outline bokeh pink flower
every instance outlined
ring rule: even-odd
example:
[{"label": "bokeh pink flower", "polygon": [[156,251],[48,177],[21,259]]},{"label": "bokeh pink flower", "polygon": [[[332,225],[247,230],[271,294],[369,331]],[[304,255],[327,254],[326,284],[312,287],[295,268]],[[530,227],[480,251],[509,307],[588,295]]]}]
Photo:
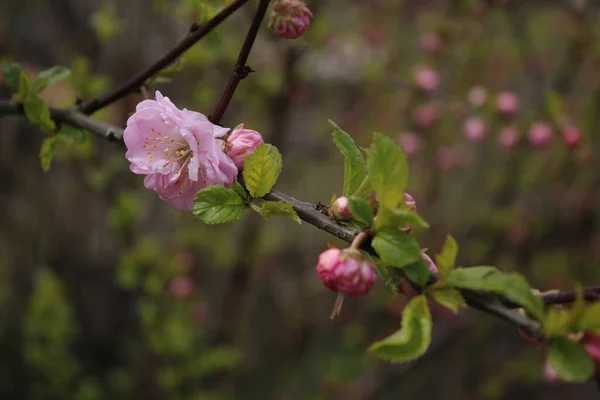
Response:
[{"label": "bokeh pink flower", "polygon": [[144,186],[156,192],[162,200],[181,210],[192,210],[195,194],[202,189],[215,184],[229,186],[236,180],[238,170],[234,163],[223,151],[224,141],[217,139],[226,134],[229,129],[218,126],[210,122],[203,114],[185,109],[180,110],[167,98],[157,91],[155,100],[144,100],[137,105],[136,111],[128,120],[124,135],[124,140],[127,148],[126,157],[131,163],[130,168],[133,173],[145,175]]},{"label": "bokeh pink flower", "polygon": [[479,142],[486,138],[485,137],[487,132],[485,122],[481,118],[477,117],[470,117],[465,121],[464,128],[464,133],[468,140],[475,142]]},{"label": "bokeh pink flower", "polygon": [[289,39],[294,39],[302,36],[307,29],[310,23],[310,19],[314,16],[305,3],[300,0],[276,0],[271,11],[269,26],[274,29],[278,36]]},{"label": "bokeh pink flower", "polygon": [[431,93],[435,91],[439,88],[440,84],[440,78],[439,73],[432,68],[428,66],[421,65],[416,67],[414,73],[414,81],[417,88],[425,92]]},{"label": "bokeh pink flower", "polygon": [[529,141],[534,147],[539,148],[543,148],[550,144],[553,138],[553,133],[552,128],[547,122],[533,122],[528,132],[528,137]]},{"label": "bokeh pink flower", "polygon": [[563,141],[567,146],[571,148],[577,148],[580,144],[582,139],[582,135],[580,130],[576,126],[572,125],[567,125],[562,128],[562,137]]},{"label": "bokeh pink flower", "polygon": [[520,102],[518,97],[514,92],[506,91],[499,94],[496,99],[496,104],[498,109],[501,114],[508,117],[513,116],[519,111]]},{"label": "bokeh pink flower", "polygon": [[519,136],[518,132],[515,128],[511,127],[505,127],[500,130],[498,137],[498,143],[500,147],[506,150],[511,150],[517,145],[519,140]]},{"label": "bokeh pink flower", "polygon": [[413,155],[417,153],[420,149],[422,144],[420,138],[415,134],[411,132],[403,132],[397,137],[397,142],[402,148],[407,155]]}]

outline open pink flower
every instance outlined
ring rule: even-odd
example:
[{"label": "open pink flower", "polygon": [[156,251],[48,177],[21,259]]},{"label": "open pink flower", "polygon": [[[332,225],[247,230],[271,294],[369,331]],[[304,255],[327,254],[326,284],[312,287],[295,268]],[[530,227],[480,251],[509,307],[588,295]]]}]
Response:
[{"label": "open pink flower", "polygon": [[156,91],[156,100],[144,100],[137,105],[136,111],[128,120],[124,135],[124,140],[127,147],[126,157],[131,163],[130,168],[133,173],[147,175],[144,181],[145,187],[158,193],[159,197],[176,208],[184,210],[192,210],[194,195],[203,188],[216,184],[228,186],[235,181],[238,171],[234,163],[223,151],[223,140],[216,139],[226,134],[229,129],[212,124],[203,114],[185,109],[180,111],[168,98]]}]

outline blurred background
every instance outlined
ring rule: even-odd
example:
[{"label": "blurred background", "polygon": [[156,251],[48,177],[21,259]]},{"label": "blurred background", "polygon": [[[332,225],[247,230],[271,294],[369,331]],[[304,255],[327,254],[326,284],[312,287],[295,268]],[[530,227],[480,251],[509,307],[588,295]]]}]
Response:
[{"label": "blurred background", "polygon": [[[318,254],[337,240],[307,224],[299,226],[287,219],[265,221],[249,212],[236,225],[204,226],[189,213],[175,211],[143,187],[142,178],[129,172],[122,146],[88,135],[70,144],[60,144],[50,172],[43,174],[38,156],[43,133],[17,116],[0,118],[0,399],[8,399],[428,399],[588,399],[598,395],[595,385],[551,385],[543,381],[541,370],[544,355],[523,340],[513,326],[469,309],[456,316],[433,304],[434,336],[429,352],[417,362],[397,365],[382,362],[365,352],[370,343],[398,329],[405,298],[393,296],[380,282],[368,296],[346,300],[341,318],[328,320],[335,296],[321,285],[314,270]],[[597,207],[599,189],[597,126],[600,122],[600,3],[583,0],[419,0],[329,0],[308,2],[315,15],[308,32],[299,40],[283,40],[263,25],[248,64],[257,71],[241,83],[222,123],[232,128],[240,122],[260,132],[284,154],[284,169],[276,188],[301,200],[326,202],[342,189],[343,160],[331,140],[330,118],[351,134],[360,146],[367,146],[374,130],[397,139],[409,155],[411,170],[410,191],[431,229],[416,233],[433,254],[449,232],[459,240],[461,265],[490,265],[524,274],[535,287],[569,289],[577,282],[587,285],[599,283],[600,234]],[[42,92],[51,105],[64,107],[112,89],[158,58],[184,35],[192,22],[208,20],[226,1],[193,0],[0,0],[0,57],[21,61],[31,75],[56,64],[72,68],[72,78]],[[167,82],[152,84],[179,106],[210,114],[226,84],[257,2],[252,1],[184,55]],[[93,115],[122,127],[142,96],[136,93]],[[11,91],[0,85],[0,99],[8,99]]]}]

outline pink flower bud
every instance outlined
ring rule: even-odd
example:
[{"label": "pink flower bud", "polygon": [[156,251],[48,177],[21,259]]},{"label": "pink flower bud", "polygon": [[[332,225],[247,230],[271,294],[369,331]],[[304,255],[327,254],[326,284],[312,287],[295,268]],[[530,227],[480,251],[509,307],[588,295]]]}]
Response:
[{"label": "pink flower bud", "polygon": [[416,202],[413,197],[409,194],[405,192],[404,195],[404,200],[406,205],[411,211],[416,212],[417,210]]},{"label": "pink flower bud", "polygon": [[420,150],[421,146],[421,141],[419,137],[415,134],[411,132],[404,132],[399,135],[396,142],[400,145],[407,155],[411,155],[416,154]]},{"label": "pink flower bud", "polygon": [[474,107],[478,108],[485,104],[488,96],[487,91],[484,87],[480,86],[475,86],[469,90],[467,97],[470,104]]},{"label": "pink flower bud", "polygon": [[180,299],[185,299],[191,296],[195,289],[195,285],[192,279],[184,275],[180,275],[173,278],[169,284],[169,288],[173,296]]},{"label": "pink flower bud", "polygon": [[582,135],[580,130],[576,126],[572,125],[566,125],[562,130],[562,137],[564,142],[567,146],[571,148],[577,148],[580,144],[582,139]]},{"label": "pink flower bud", "polygon": [[561,382],[561,378],[559,377],[557,372],[551,367],[548,361],[546,361],[543,368],[543,375],[545,380],[550,383],[556,383]]},{"label": "pink flower bud", "polygon": [[427,66],[419,66],[415,69],[414,76],[414,81],[418,89],[419,89],[425,92],[432,92],[436,91],[439,87],[440,83],[440,77],[438,73],[433,69]]},{"label": "pink flower bud", "polygon": [[227,140],[226,147],[226,153],[231,158],[238,169],[242,170],[243,166],[243,161],[245,157],[253,153],[258,146],[264,142],[261,134],[253,130],[245,129],[243,123],[235,127]]},{"label": "pink flower bud", "polygon": [[354,297],[366,294],[370,290],[374,283],[376,278],[375,267],[366,261],[361,259],[358,250],[352,249],[341,250],[336,248],[332,248],[321,253],[316,270],[323,284],[328,288],[334,292],[346,292],[350,297]]},{"label": "pink flower bud", "polygon": [[437,266],[431,258],[424,252],[422,252],[422,256],[426,263],[428,267],[429,272],[432,274],[437,274],[438,272],[438,268]]},{"label": "pink flower bud", "polygon": [[438,53],[442,48],[443,44],[442,40],[438,34],[431,32],[426,32],[421,35],[419,41],[422,48],[427,52],[433,54]]},{"label": "pink flower bud", "polygon": [[437,106],[433,104],[426,104],[417,108],[414,113],[415,122],[418,127],[425,129],[431,128],[438,122],[439,118],[439,110]]},{"label": "pink flower bud", "polygon": [[348,207],[348,201],[347,197],[341,196],[334,201],[329,208],[328,212],[330,217],[338,221],[350,221],[353,217],[353,216]]},{"label": "pink flower bud", "polygon": [[600,335],[591,333],[586,333],[582,341],[585,350],[588,354],[594,361],[596,364],[600,364]]},{"label": "pink flower bud", "polygon": [[553,136],[552,127],[548,123],[542,122],[536,122],[531,125],[528,134],[528,138],[530,142],[534,147],[538,148],[542,148],[547,146],[552,140]]},{"label": "pink flower bud", "polygon": [[478,117],[471,117],[466,120],[464,127],[464,133],[467,138],[471,141],[476,142],[481,142],[485,138],[486,134],[486,127],[484,121]]},{"label": "pink flower bud", "polygon": [[294,39],[302,36],[310,24],[310,20],[313,16],[306,4],[300,0],[278,0],[274,3],[270,18],[269,26],[273,28],[279,37],[290,39]]},{"label": "pink flower bud", "polygon": [[511,127],[505,127],[501,129],[501,130],[498,136],[498,143],[503,149],[508,150],[513,149],[518,143],[519,137],[518,133],[516,129]]},{"label": "pink flower bud", "polygon": [[500,113],[506,116],[512,116],[516,114],[519,108],[520,103],[517,95],[512,92],[506,91],[501,93],[497,96],[496,101],[497,107]]}]

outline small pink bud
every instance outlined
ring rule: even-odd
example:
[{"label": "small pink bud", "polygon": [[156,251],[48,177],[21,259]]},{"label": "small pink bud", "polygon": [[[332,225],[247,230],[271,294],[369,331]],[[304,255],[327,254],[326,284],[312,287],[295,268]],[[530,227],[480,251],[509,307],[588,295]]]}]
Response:
[{"label": "small pink bud", "polygon": [[290,39],[294,39],[302,36],[310,24],[310,20],[313,16],[306,4],[300,0],[278,0],[274,3],[270,18],[269,26],[273,28],[280,37]]},{"label": "small pink bud", "polygon": [[414,81],[418,89],[428,93],[436,91],[439,87],[440,83],[440,77],[437,71],[428,66],[419,66],[415,69],[414,76]]},{"label": "small pink bud", "polygon": [[464,127],[464,133],[467,138],[471,141],[476,142],[481,142],[485,138],[486,134],[486,127],[484,121],[478,117],[471,117],[466,120]]},{"label": "small pink bud", "polygon": [[588,354],[594,361],[596,364],[600,364],[600,335],[595,334],[591,333],[586,333],[582,341],[585,350]]},{"label": "small pink bud", "polygon": [[342,292],[347,293],[350,297],[354,297],[366,294],[370,290],[374,283],[376,278],[375,267],[371,264],[365,261],[360,258],[360,252],[354,249],[341,250],[336,248],[332,248],[321,253],[316,270],[323,284],[328,288],[334,292]]},{"label": "small pink bud", "polygon": [[545,380],[550,383],[556,383],[561,382],[561,378],[559,377],[557,372],[551,367],[548,361],[546,361],[543,368],[543,375]]},{"label": "small pink bud", "polygon": [[478,108],[485,104],[488,96],[487,91],[484,87],[480,86],[475,86],[469,90],[467,97],[470,104],[474,107]]},{"label": "small pink bud", "polygon": [[543,148],[547,146],[552,140],[553,136],[552,127],[548,123],[542,122],[536,122],[531,125],[528,134],[528,138],[530,142],[534,147],[539,148]]},{"label": "small pink bud", "polygon": [[498,143],[503,149],[508,150],[513,149],[518,143],[519,137],[518,133],[516,129],[511,127],[503,127],[499,133],[498,138]]},{"label": "small pink bud", "polygon": [[233,161],[236,166],[239,170],[243,170],[243,161],[245,157],[253,153],[258,146],[264,142],[261,134],[253,130],[245,129],[243,124],[240,124],[236,127],[235,127],[227,139],[226,148],[226,153]]},{"label": "small pink bud", "polygon": [[497,96],[496,101],[497,107],[500,113],[508,117],[513,116],[517,113],[520,104],[519,99],[513,92],[506,91],[501,93]]},{"label": "small pink bud", "polygon": [[421,35],[419,41],[422,48],[427,52],[433,54],[438,53],[442,48],[443,42],[439,35],[435,33],[431,32],[426,32]]},{"label": "small pink bud", "polygon": [[195,285],[192,279],[184,275],[180,275],[173,278],[169,284],[169,288],[173,296],[180,299],[185,299],[191,296],[195,289]]},{"label": "small pink bud", "polygon": [[438,122],[439,118],[439,110],[437,106],[433,104],[425,104],[417,108],[414,113],[415,122],[419,128],[427,129],[432,127]]},{"label": "small pink bud", "polygon": [[401,146],[405,153],[410,156],[416,154],[420,150],[421,146],[421,141],[419,137],[415,134],[411,132],[404,132],[399,135],[397,139],[397,143]]},{"label": "small pink bud", "polygon": [[572,125],[566,125],[562,130],[562,137],[564,142],[567,146],[571,148],[577,148],[580,144],[582,139],[582,135],[580,130],[576,126]]},{"label": "small pink bud", "polygon": [[348,198],[344,196],[340,196],[334,201],[329,208],[328,212],[330,217],[338,221],[350,221],[353,217],[353,216],[348,207]]},{"label": "small pink bud", "polygon": [[416,212],[417,210],[416,202],[413,197],[409,194],[405,192],[404,195],[404,200],[406,205],[411,211]]},{"label": "small pink bud", "polygon": [[426,263],[428,267],[429,272],[432,274],[437,274],[438,272],[438,268],[437,266],[431,258],[424,252],[422,252],[422,256]]}]

